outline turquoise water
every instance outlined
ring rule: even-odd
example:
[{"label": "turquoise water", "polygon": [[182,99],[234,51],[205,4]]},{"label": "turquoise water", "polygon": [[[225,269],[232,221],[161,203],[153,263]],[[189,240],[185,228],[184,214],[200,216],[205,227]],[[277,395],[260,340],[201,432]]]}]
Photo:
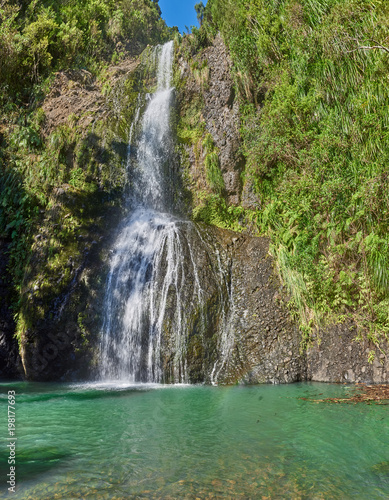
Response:
[{"label": "turquoise water", "polygon": [[351,388],[340,385],[302,383],[282,386],[222,387],[187,386],[149,386],[123,387],[21,383],[1,384],[1,419],[3,423],[1,457],[1,494],[6,495],[7,454],[4,450],[9,441],[7,433],[7,390],[16,390],[17,492],[8,497],[16,499],[57,499],[194,498],[318,498],[361,499],[389,498],[389,406],[313,403],[298,398],[305,397],[335,397],[344,395]]}]

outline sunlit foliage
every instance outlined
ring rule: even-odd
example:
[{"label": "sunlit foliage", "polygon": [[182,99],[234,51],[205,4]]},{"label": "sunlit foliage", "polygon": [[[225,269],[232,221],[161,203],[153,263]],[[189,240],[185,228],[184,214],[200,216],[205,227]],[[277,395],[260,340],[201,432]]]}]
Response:
[{"label": "sunlit foliage", "polygon": [[242,98],[242,132],[246,162],[245,176],[253,179],[262,207],[258,220],[260,230],[272,238],[274,252],[278,257],[282,274],[298,307],[302,325],[309,326],[324,318],[352,316],[366,330],[374,341],[389,331],[389,2],[377,0],[209,0],[204,19],[215,32],[220,30],[231,51],[234,63],[235,82]]}]

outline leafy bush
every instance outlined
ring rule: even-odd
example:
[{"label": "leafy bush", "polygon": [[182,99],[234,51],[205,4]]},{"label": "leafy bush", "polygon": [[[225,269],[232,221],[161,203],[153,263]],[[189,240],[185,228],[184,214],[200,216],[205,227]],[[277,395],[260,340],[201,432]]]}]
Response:
[{"label": "leafy bush", "polygon": [[377,339],[389,330],[388,316],[381,312],[389,297],[389,192],[388,187],[389,139],[389,90],[386,83],[389,73],[388,34],[389,24],[389,3],[369,0],[209,0],[206,8],[205,21],[215,31],[220,30],[233,55],[235,84],[241,95],[243,151],[247,160],[246,174],[253,179],[263,208],[258,219],[260,231],[271,236],[284,279],[291,282],[290,290],[299,310],[302,326],[311,325],[332,317],[352,317]]},{"label": "leafy bush", "polygon": [[[74,118],[69,117],[69,126],[58,126],[48,138],[40,134],[46,120],[41,104],[50,87],[55,71],[71,68],[87,69],[95,76],[101,75],[108,63],[130,55],[138,55],[149,44],[160,43],[172,38],[177,30],[169,29],[161,18],[157,1],[149,0],[37,0],[21,2],[2,0],[0,4],[0,237],[9,240],[10,257],[9,268],[23,305],[15,304],[20,313],[19,324],[27,324],[34,316],[34,304],[26,316],[27,291],[39,266],[43,281],[49,281],[37,315],[41,314],[51,298],[70,278],[70,271],[66,268],[64,259],[72,255],[76,259],[81,250],[75,238],[75,232],[81,221],[87,227],[94,221],[88,210],[98,212],[104,204],[109,205],[117,193],[122,181],[122,159],[117,151],[110,152],[108,157],[99,140],[103,134],[106,139],[111,132],[106,130],[98,136],[97,124],[94,134],[78,130]],[[78,202],[68,209],[56,193],[70,192]],[[34,261],[34,253],[39,242],[44,257]],[[64,279],[54,281],[54,267],[59,274],[62,265]],[[39,227],[52,234],[45,241],[38,232]],[[111,167],[104,168],[109,159]]]},{"label": "leafy bush", "polygon": [[51,71],[71,66],[81,68],[86,67],[96,72],[101,63],[111,60],[115,53],[117,58],[127,53],[138,54],[149,43],[153,44],[165,41],[173,37],[175,30],[169,29],[161,18],[158,4],[150,0],[121,0],[117,2],[110,0],[57,1],[51,0],[39,0],[22,3],[22,7],[15,6],[13,0],[3,0],[0,9],[0,80],[7,85],[9,95],[13,98],[31,92],[31,86],[41,81],[49,75]]}]

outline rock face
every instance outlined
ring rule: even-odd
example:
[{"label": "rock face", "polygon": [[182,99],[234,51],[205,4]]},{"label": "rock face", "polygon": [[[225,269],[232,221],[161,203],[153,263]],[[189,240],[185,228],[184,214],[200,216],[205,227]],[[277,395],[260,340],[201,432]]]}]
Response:
[{"label": "rock face", "polygon": [[[101,84],[94,79],[91,73],[85,70],[68,70],[55,73],[55,79],[50,90],[43,103],[42,108],[45,114],[44,134],[48,135],[57,127],[63,125],[68,125],[70,120],[73,116],[77,121],[78,128],[86,130],[92,124],[105,115],[113,112],[107,98],[104,94]],[[110,66],[107,71],[107,78],[111,87],[115,87],[121,78],[126,75],[131,74],[138,66],[140,60],[134,59],[127,59],[118,66]]]},{"label": "rock face", "polygon": [[57,73],[49,94],[46,97],[42,107],[46,117],[46,122],[45,131],[47,135],[58,126],[67,124],[69,116],[73,114],[80,120],[79,125],[86,129],[94,119],[93,115],[97,112],[101,112],[105,101],[98,86],[89,72],[85,70],[70,70]]},{"label": "rock face", "polygon": [[[264,238],[256,238],[209,226],[177,221],[176,245],[180,252],[173,257],[179,271],[174,280],[169,273],[172,257],[165,245],[158,253],[152,272],[156,274],[157,283],[153,283],[153,294],[158,298],[152,308],[163,314],[161,349],[154,350],[153,355],[161,362],[162,382],[220,383],[258,383],[267,382],[280,383],[291,382],[303,379],[305,366],[299,350],[300,334],[293,324],[283,303],[280,283],[273,269],[273,260],[268,253],[269,241]],[[140,336],[143,342],[136,347],[141,349],[135,377],[150,381],[146,376],[150,331],[157,335],[148,315],[142,320]],[[164,290],[168,290],[166,299]]]},{"label": "rock face", "polygon": [[8,245],[4,240],[0,239],[0,378],[17,378],[21,376],[21,365],[18,350],[18,341],[14,338],[15,328],[15,324],[10,306],[12,299],[12,291],[11,280],[7,270],[8,259],[7,254]]},{"label": "rock face", "polygon": [[293,323],[282,299],[282,288],[274,269],[274,261],[268,252],[269,242],[266,238],[257,238],[246,235],[238,235],[234,232],[215,228],[208,232],[208,237],[222,249],[217,252],[223,256],[226,280],[230,285],[230,310],[228,316],[228,336],[227,345],[231,351],[224,364],[216,367],[218,382],[231,383],[238,381],[245,383],[263,383],[267,382],[278,383],[294,382],[305,378],[305,370],[304,359],[299,352],[300,340],[300,333]]},{"label": "rock face", "polygon": [[[380,351],[373,343],[366,341],[354,341],[357,334],[355,325],[348,323],[328,327],[317,334],[320,340],[316,340],[309,348],[307,352],[307,378],[314,381],[347,383],[351,382],[378,383],[387,383],[389,379],[389,362],[388,355],[389,349],[387,344],[382,345]],[[368,363],[369,355],[374,357],[372,363]]]},{"label": "rock face", "polygon": [[[180,298],[185,308],[186,324],[181,346],[177,347],[174,323],[177,293],[172,289],[168,293],[161,358],[164,382],[175,382],[177,356],[182,356],[188,380],[193,383],[288,383],[303,380],[334,382],[387,382],[389,378],[389,362],[386,355],[369,343],[355,343],[356,329],[349,324],[331,326],[319,333],[305,354],[300,349],[301,335],[286,306],[287,298],[268,250],[269,240],[201,224],[183,223],[181,230],[182,251],[185,255],[185,287]],[[10,309],[10,290],[6,273],[5,242],[0,241],[0,377],[15,377],[23,370],[26,378],[32,380],[79,380],[95,376],[109,253],[121,212],[120,205],[111,204],[112,193],[104,190],[103,176],[97,194],[82,198],[75,187],[64,185],[54,193],[52,207],[36,236],[30,263],[33,274],[25,290],[27,312],[47,306],[42,317],[27,328],[22,336],[21,351],[23,367],[19,359],[17,342],[13,338],[15,327]],[[179,64],[186,85],[177,92],[178,107],[187,116],[193,101],[201,102],[193,116],[205,125],[197,144],[184,144],[188,154],[192,193],[208,188],[204,170],[205,149],[202,145],[204,133],[211,134],[218,155],[225,188],[224,196],[229,205],[241,205],[245,208],[258,208],[259,203],[249,183],[242,184],[243,159],[240,154],[239,111],[230,71],[231,63],[222,39],[218,35],[210,46],[204,49],[197,59],[197,67],[207,68],[203,81],[195,77],[193,69],[183,57]],[[96,108],[101,118],[110,107],[100,90],[86,72],[67,72],[58,74],[51,94],[45,102],[47,134],[69,121],[72,113],[79,115],[78,126],[92,126],[96,117],[92,111]],[[49,255],[46,251],[55,228],[64,226],[71,216],[84,223],[67,242],[69,254],[50,276],[44,266]],[[118,191],[122,183],[120,159],[125,164],[126,146],[119,148],[124,135],[118,125],[112,146],[118,148],[118,171],[108,167],[110,176],[118,176]],[[100,145],[91,161],[93,176],[104,170],[110,159]],[[115,71],[113,78],[119,80],[116,102],[122,102],[127,80],[117,77],[133,70],[133,61]],[[197,300],[193,290],[201,288],[201,300]],[[367,362],[371,350],[376,355],[372,364]],[[112,115],[119,116],[120,110],[111,109]],[[86,142],[85,150],[91,151],[91,142]],[[177,192],[179,183],[172,182]],[[63,245],[60,256],[65,257]]]},{"label": "rock face", "polygon": [[[204,162],[207,152],[202,142],[205,133],[210,134],[218,155],[219,164],[225,187],[224,194],[228,204],[240,205],[243,185],[241,177],[244,167],[244,159],[239,149],[241,145],[239,102],[235,94],[231,71],[232,63],[227,49],[220,35],[217,35],[210,46],[205,48],[191,60],[184,55],[179,56],[178,63],[179,76],[181,84],[178,88],[177,102],[180,115],[185,120],[189,119],[193,128],[199,127],[201,139],[185,147],[189,165],[189,172],[194,198],[199,190],[209,190]],[[258,200],[250,200],[255,204]],[[203,123],[204,130],[200,129]]]},{"label": "rock face", "polygon": [[228,52],[220,35],[215,38],[212,46],[207,49],[204,54],[209,68],[209,87],[205,87],[203,92],[204,98],[204,109],[203,114],[207,129],[211,134],[219,153],[220,166],[224,181],[228,202],[235,205],[239,204],[242,187],[240,176],[244,165],[244,160],[239,151],[241,141],[239,131],[240,124],[239,103],[235,97],[234,86],[230,72],[232,64]]},{"label": "rock face", "polygon": [[272,382],[277,383],[294,382],[305,378],[304,359],[299,350],[301,334],[293,323],[282,299],[282,288],[274,268],[274,262],[268,252],[269,241],[264,238],[253,238],[246,236],[232,238],[231,253],[231,279],[234,292],[233,302],[234,314],[234,329],[236,341],[236,357],[240,372],[240,381],[254,383]]}]

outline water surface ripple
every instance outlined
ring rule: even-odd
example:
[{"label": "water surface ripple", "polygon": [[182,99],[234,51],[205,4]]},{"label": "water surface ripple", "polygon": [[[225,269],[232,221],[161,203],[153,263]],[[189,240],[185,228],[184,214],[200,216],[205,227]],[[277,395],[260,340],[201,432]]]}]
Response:
[{"label": "water surface ripple", "polygon": [[[387,406],[316,404],[298,398],[321,394],[319,398],[342,396],[348,388],[339,385],[304,383],[282,386],[224,387],[189,386],[163,386],[156,384],[82,384],[70,385],[27,383],[14,383],[10,385],[2,384],[1,413],[6,415],[7,389],[16,390],[17,422],[17,492],[12,498],[40,500],[88,498],[111,499],[138,498],[253,498],[376,499],[389,497],[389,450],[388,441],[389,423]],[[9,468],[5,451],[0,456],[1,476],[5,478]]]}]

